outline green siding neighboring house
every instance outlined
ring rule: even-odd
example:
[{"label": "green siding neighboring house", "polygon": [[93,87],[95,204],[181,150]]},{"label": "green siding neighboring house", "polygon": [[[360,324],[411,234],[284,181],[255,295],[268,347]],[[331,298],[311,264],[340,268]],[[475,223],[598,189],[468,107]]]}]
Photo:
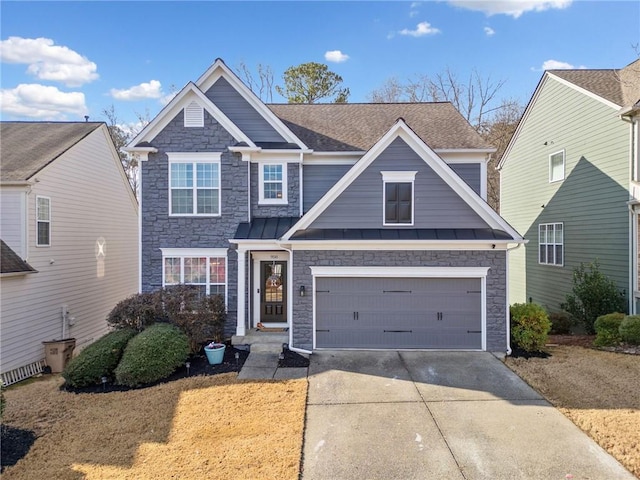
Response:
[{"label": "green siding neighboring house", "polygon": [[532,301],[542,305],[550,311],[557,311],[572,287],[572,271],[581,264],[598,259],[602,271],[614,280],[630,301],[629,309],[635,313],[638,296],[638,213],[634,211],[639,183],[634,182],[638,153],[638,112],[640,96],[640,59],[621,70],[558,70],[545,72],[536,89],[498,168],[501,172],[501,214],[515,229],[523,234],[528,243],[511,253],[509,269],[509,303]]}]

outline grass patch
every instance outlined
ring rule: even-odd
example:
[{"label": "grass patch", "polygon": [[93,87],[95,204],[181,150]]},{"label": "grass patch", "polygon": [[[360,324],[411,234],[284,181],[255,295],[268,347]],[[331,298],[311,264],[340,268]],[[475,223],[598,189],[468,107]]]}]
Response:
[{"label": "grass patch", "polygon": [[28,454],[14,466],[3,471],[3,480],[50,479],[154,479],[163,478],[270,479],[297,479],[302,447],[307,380],[250,382],[238,381],[236,373],[192,377],[138,390],[100,394],[75,394],[59,390],[63,378],[54,376],[42,381],[8,390],[4,423],[13,427],[32,430],[38,437]]},{"label": "grass patch", "polygon": [[547,358],[507,358],[505,364],[534,388],[636,476],[640,477],[640,428],[640,394],[640,356],[608,352],[575,346],[561,346],[547,347],[551,356]]}]

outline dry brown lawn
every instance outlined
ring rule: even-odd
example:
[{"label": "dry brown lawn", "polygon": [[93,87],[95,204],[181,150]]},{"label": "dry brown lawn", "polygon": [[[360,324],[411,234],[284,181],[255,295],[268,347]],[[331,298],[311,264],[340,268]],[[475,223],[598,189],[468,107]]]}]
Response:
[{"label": "dry brown lawn", "polygon": [[635,475],[640,477],[640,356],[608,352],[575,346],[548,346],[548,351],[552,356],[546,359],[536,358],[527,359],[519,358],[507,358],[506,364],[584,431]]},{"label": "dry brown lawn", "polygon": [[216,376],[187,378],[141,390],[100,394],[75,394],[59,391],[62,379],[56,376],[7,390],[4,423],[17,428],[33,430],[38,437],[28,454],[14,466],[6,469],[2,476],[3,480],[49,479],[129,479],[144,480],[209,478],[222,479],[297,479],[302,448],[307,380],[249,382],[238,381],[235,372]]}]

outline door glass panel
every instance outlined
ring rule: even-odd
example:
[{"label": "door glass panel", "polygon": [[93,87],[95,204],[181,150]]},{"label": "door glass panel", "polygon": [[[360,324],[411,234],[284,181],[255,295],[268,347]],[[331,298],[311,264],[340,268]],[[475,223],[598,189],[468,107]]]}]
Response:
[{"label": "door glass panel", "polygon": [[265,275],[266,277],[264,289],[266,302],[283,302],[282,268],[282,264],[276,264],[268,265],[265,266]]}]

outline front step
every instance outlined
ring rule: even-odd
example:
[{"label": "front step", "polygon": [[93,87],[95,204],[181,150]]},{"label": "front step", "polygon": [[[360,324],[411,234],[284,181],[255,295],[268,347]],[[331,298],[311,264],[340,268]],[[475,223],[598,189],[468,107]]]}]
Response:
[{"label": "front step", "polygon": [[251,329],[243,336],[233,336],[231,341],[233,346],[240,345],[248,345],[251,353],[268,353],[279,354],[282,350],[283,344],[288,343],[289,339],[288,332],[266,332],[255,329]]}]

